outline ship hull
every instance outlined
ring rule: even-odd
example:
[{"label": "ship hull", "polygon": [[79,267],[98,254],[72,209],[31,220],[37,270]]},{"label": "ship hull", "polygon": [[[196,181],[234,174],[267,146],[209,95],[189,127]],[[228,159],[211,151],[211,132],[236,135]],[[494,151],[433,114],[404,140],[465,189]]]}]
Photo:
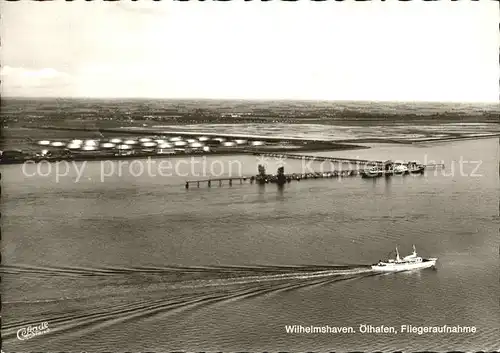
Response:
[{"label": "ship hull", "polygon": [[376,272],[396,272],[427,268],[434,267],[436,264],[437,259],[427,259],[421,262],[417,263],[388,263],[382,266],[378,265],[371,265],[371,269]]},{"label": "ship hull", "polygon": [[426,169],[422,167],[422,168],[413,169],[409,171],[412,174],[423,174],[425,170]]},{"label": "ship hull", "polygon": [[362,178],[375,178],[383,176],[383,172],[362,172],[361,174]]}]

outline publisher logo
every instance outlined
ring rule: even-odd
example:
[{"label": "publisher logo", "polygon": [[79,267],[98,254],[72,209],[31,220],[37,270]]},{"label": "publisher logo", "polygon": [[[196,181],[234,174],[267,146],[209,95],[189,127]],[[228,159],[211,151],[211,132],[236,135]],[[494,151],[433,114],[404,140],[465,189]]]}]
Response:
[{"label": "publisher logo", "polygon": [[30,325],[26,327],[22,328],[17,331],[17,338],[20,340],[27,340],[40,335],[50,332],[50,330],[48,327],[48,322],[44,322],[37,325]]}]

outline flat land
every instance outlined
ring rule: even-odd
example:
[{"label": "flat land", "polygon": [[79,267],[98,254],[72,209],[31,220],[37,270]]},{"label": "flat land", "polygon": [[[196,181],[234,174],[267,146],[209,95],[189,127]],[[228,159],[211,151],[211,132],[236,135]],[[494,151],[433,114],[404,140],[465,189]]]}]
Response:
[{"label": "flat land", "polygon": [[[196,139],[206,134],[212,140],[218,137],[228,142],[237,139],[245,139],[246,143],[237,146],[213,145],[208,153],[243,153],[258,150],[275,151],[313,151],[364,148],[358,143],[377,142],[399,143],[403,144],[469,138],[500,136],[500,105],[434,104],[355,102],[288,102],[196,100],[94,100],[87,99],[9,99],[2,100],[0,150],[20,150],[29,155],[39,153],[42,148],[37,142],[41,140],[58,141],[66,144],[75,139],[107,141],[113,138],[137,140],[142,137],[167,140],[173,136],[178,136],[185,140]],[[101,151],[89,151],[79,154],[79,158],[107,158],[114,154]],[[201,153],[190,148],[177,148],[176,154]],[[136,155],[156,155],[155,151],[135,149]],[[253,146],[251,141],[261,141],[263,145]]]}]

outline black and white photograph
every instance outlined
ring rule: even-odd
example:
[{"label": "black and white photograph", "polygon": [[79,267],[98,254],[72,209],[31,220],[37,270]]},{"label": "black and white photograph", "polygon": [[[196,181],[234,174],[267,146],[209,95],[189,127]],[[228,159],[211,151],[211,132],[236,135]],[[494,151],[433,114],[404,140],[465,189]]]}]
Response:
[{"label": "black and white photograph", "polygon": [[1,353],[137,353],[452,352],[494,352],[500,350],[499,265],[500,227],[500,10],[498,1],[210,0],[35,1],[24,0],[0,2],[1,122],[0,146],[1,224]]}]

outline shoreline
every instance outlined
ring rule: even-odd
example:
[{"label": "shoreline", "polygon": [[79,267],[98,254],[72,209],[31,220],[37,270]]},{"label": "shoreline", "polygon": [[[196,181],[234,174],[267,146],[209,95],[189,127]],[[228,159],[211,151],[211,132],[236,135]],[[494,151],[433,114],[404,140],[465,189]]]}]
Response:
[{"label": "shoreline", "polygon": [[[391,138],[379,137],[353,138],[338,140],[333,140],[299,137],[287,137],[259,135],[232,133],[202,132],[198,131],[163,131],[159,128],[133,126],[135,127],[123,126],[112,128],[108,127],[104,128],[69,127],[47,126],[28,126],[24,125],[19,128],[46,130],[88,132],[93,133],[119,135],[164,135],[193,137],[200,136],[211,136],[240,138],[257,139],[268,142],[284,141],[291,142],[320,142],[337,144],[376,143],[412,144],[421,142],[440,141],[463,139],[475,139],[500,137],[500,132],[490,132],[486,135],[482,133],[476,135],[469,132],[469,136],[465,136],[461,133],[455,132],[442,132],[448,135],[443,137],[433,137],[417,139]],[[331,126],[337,124],[327,124]],[[181,126],[186,124],[177,124]]]},{"label": "shoreline", "polygon": [[414,144],[420,143],[423,142],[427,143],[432,142],[448,142],[458,140],[476,140],[494,138],[500,137],[500,133],[493,133],[488,135],[466,136],[449,137],[443,138],[434,138],[424,139],[412,142]]},{"label": "shoreline", "polygon": [[115,160],[144,159],[142,158],[162,159],[192,157],[201,157],[237,155],[250,155],[270,153],[285,153],[308,152],[317,152],[336,151],[362,149],[366,149],[371,148],[366,146],[348,145],[342,145],[336,146],[332,144],[331,146],[292,149],[288,148],[270,148],[265,150],[259,149],[224,150],[201,153],[197,152],[177,153],[168,154],[146,153],[138,153],[127,155],[117,155],[89,154],[85,155],[81,154],[77,154],[66,157],[62,156],[54,157],[28,157],[23,159],[11,160],[0,160],[0,165],[23,164],[29,162],[39,163],[43,161],[51,163],[56,163],[62,161],[92,161]]},{"label": "shoreline", "polygon": [[[164,131],[150,127],[111,127],[101,128],[81,126],[77,127],[47,126],[33,126],[22,124],[17,132],[27,130],[19,134],[3,138],[2,145],[20,145],[18,149],[4,148],[3,151],[19,151],[0,159],[0,165],[13,164],[21,164],[31,161],[36,162],[45,161],[49,162],[68,161],[121,160],[148,158],[174,158],[228,155],[237,155],[261,153],[296,153],[319,152],[367,149],[372,147],[359,144],[378,144],[411,145],[450,142],[464,140],[474,140],[494,138],[500,137],[500,132],[493,130],[488,133],[482,132],[464,132],[442,132],[447,136],[433,137],[424,137],[417,139],[411,139],[384,137],[363,137],[338,140],[331,140],[316,138],[271,136],[267,135],[222,133],[193,131],[186,129],[182,131]],[[114,136],[124,137],[129,136],[181,136],[185,138],[197,138],[204,136],[230,138],[237,138],[265,142],[265,146],[251,146],[247,145],[233,146],[213,146],[210,151],[192,150],[161,152],[154,150],[149,151],[135,150],[129,154],[121,153],[115,150],[76,151],[57,147],[58,152],[54,155],[46,156],[40,156],[37,152],[35,141],[43,131],[53,131],[52,135],[64,132],[59,138],[68,139],[78,133],[83,133],[82,139],[86,135],[98,134],[94,139],[105,139]]]},{"label": "shoreline", "polygon": [[[13,160],[0,160],[0,166],[4,165],[23,164],[29,162],[39,163],[43,161],[51,163],[55,163],[63,161],[76,161],[80,162],[87,161],[119,160],[140,159],[148,158],[157,159],[196,157],[251,155],[271,153],[296,153],[313,152],[344,151],[362,149],[370,149],[370,146],[339,144],[332,143],[330,146],[314,146],[306,148],[298,148],[294,149],[281,147],[261,149],[222,150],[202,153],[198,152],[192,152],[165,154],[149,153],[139,153],[127,155],[115,155],[91,154],[85,155],[81,154],[77,154],[67,157],[28,157],[23,159]],[[381,139],[365,139],[355,140],[359,143],[383,143],[409,145],[421,143],[446,142],[466,140],[474,140],[500,138],[500,133],[486,136],[458,137],[434,139],[411,142],[397,142]]]},{"label": "shoreline", "polygon": [[[65,132],[80,132],[103,136],[108,135],[108,137],[121,136],[121,137],[161,135],[170,136],[198,137],[200,136],[217,137],[240,138],[265,141],[266,142],[301,142],[305,143],[309,142],[335,144],[377,143],[410,144],[423,142],[442,141],[465,139],[476,139],[500,137],[500,131],[493,130],[486,133],[462,132],[439,132],[448,135],[440,137],[404,138],[378,137],[369,137],[349,138],[338,140],[331,140],[324,138],[292,137],[280,136],[259,135],[248,133],[230,133],[207,131],[191,131],[187,130],[179,131],[162,131],[163,128],[151,126],[144,127],[144,126],[90,127],[47,126],[23,125],[18,126],[4,127],[5,131],[20,129],[19,130],[60,131]],[[421,134],[433,135],[433,132],[421,132]],[[383,125],[373,125],[373,127],[378,127]],[[337,125],[335,124],[328,124],[324,126]],[[181,126],[186,124],[173,124]],[[87,138],[99,138],[90,136]]]}]

